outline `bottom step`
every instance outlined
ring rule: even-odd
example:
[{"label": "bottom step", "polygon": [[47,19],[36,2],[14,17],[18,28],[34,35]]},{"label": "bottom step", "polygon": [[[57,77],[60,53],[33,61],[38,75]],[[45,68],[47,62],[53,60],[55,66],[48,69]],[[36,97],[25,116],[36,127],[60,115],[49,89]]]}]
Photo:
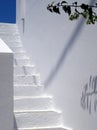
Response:
[{"label": "bottom step", "polygon": [[66,128],[62,126],[56,127],[57,126],[53,127],[40,127],[28,128],[24,128],[14,129],[17,130],[72,130],[70,128]]},{"label": "bottom step", "polygon": [[54,126],[59,127],[57,126],[62,125],[62,120],[61,113],[57,111],[51,110],[44,111],[40,110],[41,111],[37,110],[39,111],[28,111],[24,112],[26,111],[19,112],[15,112],[15,116],[16,120],[17,128],[24,128],[22,127],[27,128],[32,128],[43,127],[47,127],[51,126],[52,127]]}]

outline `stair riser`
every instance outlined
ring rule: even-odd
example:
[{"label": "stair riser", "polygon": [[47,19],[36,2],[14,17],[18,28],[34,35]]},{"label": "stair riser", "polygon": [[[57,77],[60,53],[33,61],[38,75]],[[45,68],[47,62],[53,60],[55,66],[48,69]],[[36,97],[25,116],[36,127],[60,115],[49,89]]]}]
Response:
[{"label": "stair riser", "polygon": [[44,87],[42,86],[35,87],[31,86],[15,86],[14,89],[14,96],[30,96],[28,97],[33,96],[38,96],[43,94],[43,91]]},{"label": "stair riser", "polygon": [[15,114],[16,118],[17,126],[19,128],[27,128],[36,127],[40,127],[55,126],[59,126],[57,125],[61,124],[62,119],[61,118],[61,114],[53,112],[50,112],[46,111],[48,112],[42,111],[44,112],[38,112],[26,113],[22,113],[16,114],[18,113]]},{"label": "stair riser", "polygon": [[20,46],[22,45],[16,45],[16,47],[11,47],[12,51],[15,53],[24,53],[26,51],[23,49],[24,48]]},{"label": "stair riser", "polygon": [[12,51],[15,52],[17,49],[18,51],[18,47],[19,48],[23,49],[23,47],[20,41],[16,41],[18,42],[7,42],[7,43]]},{"label": "stair riser", "polygon": [[15,59],[14,64],[20,66],[26,65],[30,65],[31,64],[30,59],[25,59],[27,58],[23,59]]},{"label": "stair riser", "polygon": [[40,76],[38,75],[33,75],[31,76],[14,76],[14,83],[17,84],[31,84],[36,85],[40,84]]},{"label": "stair riser", "polygon": [[27,54],[24,52],[19,52],[21,53],[17,52],[19,53],[14,53],[14,58],[23,58],[27,57]]},{"label": "stair riser", "polygon": [[33,66],[27,66],[29,67],[25,66],[21,67],[20,66],[16,66],[15,68],[14,66],[14,75],[30,75],[35,74],[35,67]]},{"label": "stair riser", "polygon": [[18,35],[12,35],[4,34],[0,34],[0,36],[2,39],[6,39],[4,40],[11,42],[9,41],[13,41],[20,40],[20,36]]},{"label": "stair riser", "polygon": [[1,35],[3,32],[4,34],[8,33],[13,34],[13,32],[19,33],[18,32],[18,31],[16,27],[12,28],[8,27],[1,27],[0,25],[0,31]]},{"label": "stair riser", "polygon": [[1,23],[0,24],[0,30],[3,29],[5,29],[7,32],[8,29],[13,30],[17,31],[15,30],[17,30],[17,25],[16,24],[12,24],[6,23],[7,24]]},{"label": "stair riser", "polygon": [[26,129],[28,128],[24,128],[14,129],[17,130],[72,130],[72,129],[61,127],[63,126],[55,127],[57,126],[53,127],[55,126],[51,127],[38,127],[34,128],[36,127],[32,128]]},{"label": "stair riser", "polygon": [[45,98],[47,97],[41,98],[41,96],[38,98],[28,98],[24,99],[26,98],[22,99],[15,99],[14,102],[14,110],[17,111],[21,111],[22,112],[24,110],[39,110],[52,109],[53,108],[52,105],[52,98]]},{"label": "stair riser", "polygon": [[16,43],[14,42],[19,42],[20,43],[21,42],[20,38],[14,39],[7,38],[1,37],[2,41],[3,39],[5,43],[9,45],[10,48],[10,45]]}]

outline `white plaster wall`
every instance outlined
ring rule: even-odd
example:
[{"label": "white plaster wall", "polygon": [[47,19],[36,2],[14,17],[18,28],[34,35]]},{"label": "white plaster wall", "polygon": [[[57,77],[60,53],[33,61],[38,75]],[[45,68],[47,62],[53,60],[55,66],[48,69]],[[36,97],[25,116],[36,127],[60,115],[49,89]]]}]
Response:
[{"label": "white plaster wall", "polygon": [[14,126],[13,128],[14,121],[13,123],[13,56],[12,52],[2,40],[0,38],[0,130],[13,130]]},{"label": "white plaster wall", "polygon": [[[60,15],[52,14],[46,10],[46,7],[48,3],[53,0],[38,0],[40,1],[32,0],[26,1],[25,12],[25,30],[23,34],[22,31],[22,24],[19,16],[17,19],[17,22],[20,28],[20,30],[24,45],[29,54],[31,58],[32,62],[34,62],[36,65],[41,74],[41,78],[44,83],[46,83],[46,88],[45,90],[53,95],[54,95],[55,104],[58,108],[62,110],[64,119],[64,124],[65,126],[73,128],[73,130],[92,130],[90,129],[96,130],[97,128],[97,112],[95,112],[94,107],[94,102],[97,102],[97,94],[93,93],[93,95],[89,97],[89,101],[92,101],[91,102],[91,106],[92,110],[90,115],[87,108],[85,108],[85,111],[81,106],[81,100],[83,88],[87,82],[89,85],[89,82],[90,76],[95,77],[97,74],[97,39],[96,35],[97,31],[97,24],[93,25],[88,25],[90,26],[85,25],[83,21],[73,21],[75,22],[68,21],[68,16],[63,13]],[[17,4],[17,8],[19,8],[18,2],[21,0],[17,0]],[[88,2],[88,0],[82,1],[82,0],[78,2]],[[18,13],[20,13],[19,10],[21,9],[18,9]],[[67,0],[72,3],[73,0],[71,1]],[[85,97],[85,101],[86,103],[86,99]],[[90,102],[89,103],[90,106]]]}]

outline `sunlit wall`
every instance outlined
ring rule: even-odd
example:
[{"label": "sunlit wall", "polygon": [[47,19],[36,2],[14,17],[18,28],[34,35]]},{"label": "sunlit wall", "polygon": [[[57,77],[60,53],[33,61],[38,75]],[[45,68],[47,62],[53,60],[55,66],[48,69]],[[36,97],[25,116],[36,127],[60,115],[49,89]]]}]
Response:
[{"label": "sunlit wall", "polygon": [[[17,0],[17,22],[20,29],[21,34],[23,41],[23,43],[31,58],[32,62],[36,64],[36,68],[37,68],[41,75],[42,80],[45,85],[45,91],[53,95],[56,107],[62,110],[63,114],[64,121],[64,125],[73,129],[74,130],[92,130],[90,129],[97,130],[97,111],[96,113],[97,105],[97,77],[96,79],[97,71],[97,32],[97,24],[93,25],[86,25],[82,18],[77,21],[72,22],[68,20],[68,16],[62,12],[61,15],[51,14],[53,13],[48,12],[46,8],[48,4],[51,0],[25,0],[23,1]],[[84,2],[89,3],[85,0],[79,0],[80,3]],[[75,1],[67,0],[71,3]],[[93,3],[93,1],[88,1]]]}]

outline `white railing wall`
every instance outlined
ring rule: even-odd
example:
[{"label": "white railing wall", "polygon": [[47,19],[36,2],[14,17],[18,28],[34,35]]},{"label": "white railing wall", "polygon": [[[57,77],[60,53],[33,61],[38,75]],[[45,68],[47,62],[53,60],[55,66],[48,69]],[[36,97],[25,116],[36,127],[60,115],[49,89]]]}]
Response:
[{"label": "white railing wall", "polygon": [[13,120],[13,54],[12,52],[6,44],[0,39],[0,130],[13,130],[13,123],[14,125]]}]

